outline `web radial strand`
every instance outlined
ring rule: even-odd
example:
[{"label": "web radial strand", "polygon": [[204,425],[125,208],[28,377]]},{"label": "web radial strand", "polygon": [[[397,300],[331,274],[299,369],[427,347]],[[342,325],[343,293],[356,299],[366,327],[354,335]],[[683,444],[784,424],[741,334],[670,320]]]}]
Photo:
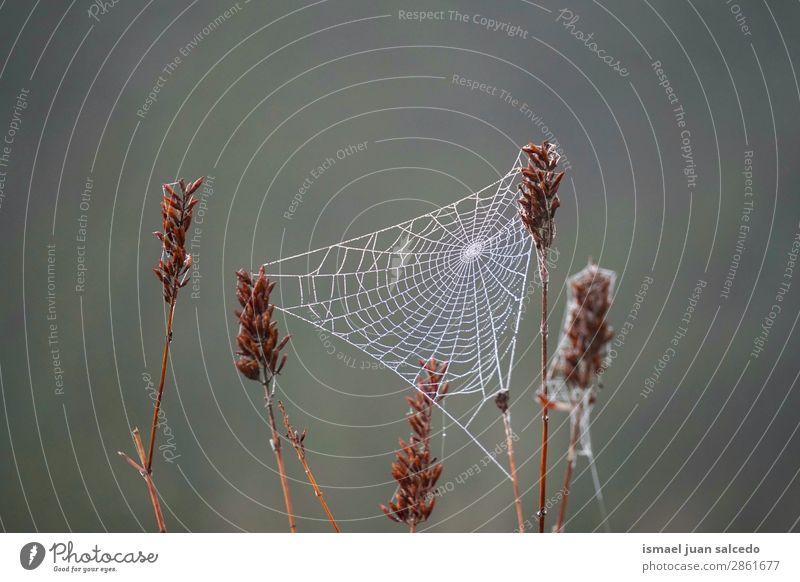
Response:
[{"label": "web radial strand", "polygon": [[419,358],[450,362],[445,379],[451,386],[448,396],[471,395],[477,402],[463,418],[449,418],[466,430],[483,405],[499,391],[508,387],[531,253],[531,241],[517,217],[515,179],[523,161],[519,156],[510,171],[496,182],[452,204],[404,222],[336,244],[267,263],[268,273],[280,281],[283,305],[278,309],[313,325],[354,346],[414,386],[419,370]]}]

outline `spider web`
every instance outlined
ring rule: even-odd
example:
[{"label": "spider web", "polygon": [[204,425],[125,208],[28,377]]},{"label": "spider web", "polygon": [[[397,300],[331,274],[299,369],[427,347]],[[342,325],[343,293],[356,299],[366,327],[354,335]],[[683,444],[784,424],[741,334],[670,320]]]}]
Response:
[{"label": "spider web", "polygon": [[449,398],[456,396],[471,397],[476,403],[458,419],[442,408],[443,413],[465,431],[480,448],[494,459],[468,430],[484,403],[509,384],[532,244],[517,215],[515,180],[522,162],[520,154],[511,170],[496,182],[449,205],[405,222],[336,244],[267,263],[269,275],[279,281],[282,298],[298,298],[296,304],[284,303],[280,310],[320,328],[366,353],[414,387],[420,368],[419,361],[433,358],[450,363],[444,379],[450,382]]}]

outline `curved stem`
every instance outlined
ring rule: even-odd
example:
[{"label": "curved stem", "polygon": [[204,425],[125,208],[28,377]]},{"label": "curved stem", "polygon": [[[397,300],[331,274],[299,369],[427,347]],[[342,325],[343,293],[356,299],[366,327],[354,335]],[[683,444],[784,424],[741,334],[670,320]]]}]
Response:
[{"label": "curved stem", "polygon": [[157,491],[151,474],[145,468],[145,453],[144,448],[138,428],[133,429],[133,435],[135,446],[139,459],[139,463],[136,462],[123,452],[117,452],[129,465],[139,472],[145,482],[149,496],[155,515],[158,529],[160,533],[166,533],[167,530],[163,513],[161,509]]},{"label": "curved stem", "polygon": [[278,400],[278,406],[283,416],[285,426],[288,432],[288,438],[296,452],[314,492],[336,533],[340,533],[340,530],[323,496],[322,491],[308,465],[302,441],[302,437],[298,437],[296,432],[290,423],[288,416],[282,402]]},{"label": "curved stem", "polygon": [[271,445],[276,457],[284,500],[291,533],[296,533],[297,531],[290,492],[281,450],[280,436],[277,430],[273,409],[272,395],[269,389],[269,384],[265,382],[265,398],[268,414],[271,432]]},{"label": "curved stem", "polygon": [[575,415],[572,428],[566,462],[566,467],[558,518],[554,531],[558,533],[562,532],[566,511],[571,481],[575,463],[577,446],[577,442],[580,432],[580,419],[582,412],[582,402],[570,413]]},{"label": "curved stem", "polygon": [[297,454],[316,496],[319,500],[321,505],[334,529],[335,533],[340,533],[340,530],[323,496],[323,494],[316,480],[309,467],[304,454]]},{"label": "curved stem", "polygon": [[510,413],[506,411],[502,413],[507,443],[507,451],[508,455],[514,495],[516,512],[518,523],[518,529],[519,533],[524,533],[524,515],[521,500],[519,483],[517,473],[517,469],[513,445],[513,432],[511,428],[510,417]]},{"label": "curved stem", "polygon": [[168,315],[167,319],[165,341],[162,358],[162,363],[159,386],[157,394],[151,426],[149,450],[146,462],[144,466],[148,473],[152,473],[152,464],[159,416],[162,397],[165,385],[165,380],[168,362],[169,350],[171,342],[173,318],[175,306],[175,295],[169,305]]}]

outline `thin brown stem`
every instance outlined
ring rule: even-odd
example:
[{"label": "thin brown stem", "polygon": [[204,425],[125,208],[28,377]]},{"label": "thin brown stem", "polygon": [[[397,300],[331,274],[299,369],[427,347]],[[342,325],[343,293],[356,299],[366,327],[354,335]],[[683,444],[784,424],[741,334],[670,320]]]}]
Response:
[{"label": "thin brown stem", "polygon": [[157,491],[151,474],[146,470],[145,465],[146,460],[144,448],[138,428],[133,429],[134,444],[141,462],[137,463],[126,454],[122,452],[117,452],[130,466],[137,470],[145,481],[152,506],[154,511],[159,532],[166,533],[167,531],[163,513],[161,509]]},{"label": "thin brown stem", "polygon": [[575,415],[570,437],[570,441],[567,455],[564,481],[557,522],[555,527],[554,532],[558,533],[562,532],[565,518],[570,487],[576,456],[577,446],[577,442],[579,434],[579,426],[582,409],[582,403],[577,405],[577,409],[574,412]]},{"label": "thin brown stem", "polygon": [[271,432],[271,447],[275,454],[276,458],[289,525],[291,533],[297,533],[297,530],[290,491],[284,463],[282,455],[280,438],[274,416],[273,405],[273,398],[269,387],[269,383],[265,381],[265,399],[269,420]]},{"label": "thin brown stem", "polygon": [[152,473],[152,464],[156,438],[160,409],[165,383],[169,352],[172,336],[172,330],[173,318],[175,307],[175,295],[169,305],[166,327],[165,342],[163,352],[160,379],[151,426],[149,450],[146,461],[142,461],[145,468],[148,473]]},{"label": "thin brown stem", "polygon": [[513,444],[513,433],[510,421],[510,414],[507,410],[502,413],[507,443],[507,451],[512,481],[518,525],[518,533],[524,533],[524,517],[519,484]]},{"label": "thin brown stem", "polygon": [[[541,342],[541,392],[544,399],[548,399],[547,378],[548,344],[548,313],[547,309],[549,276],[546,253],[541,251],[538,258],[542,287],[541,314],[540,320]],[[549,412],[547,405],[542,405],[542,439],[539,481],[539,509],[538,516],[540,533],[544,533],[545,529],[546,503],[546,486]]]},{"label": "thin brown stem", "polygon": [[417,527],[417,526],[416,522],[411,522],[409,525],[409,533],[416,533]]},{"label": "thin brown stem", "polygon": [[303,444],[303,440],[305,436],[305,431],[300,436],[290,423],[288,415],[282,402],[278,400],[278,406],[281,411],[289,440],[294,448],[317,498],[319,499],[320,503],[336,533],[340,533],[340,529],[333,516],[328,505],[324,498],[322,491],[308,465]]}]

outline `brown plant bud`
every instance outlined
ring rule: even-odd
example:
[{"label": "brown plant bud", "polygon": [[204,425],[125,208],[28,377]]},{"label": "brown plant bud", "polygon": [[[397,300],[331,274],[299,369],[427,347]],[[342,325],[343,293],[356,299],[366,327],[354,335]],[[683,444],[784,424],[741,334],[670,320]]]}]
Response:
[{"label": "brown plant bud", "polygon": [[595,263],[590,262],[588,266],[569,280],[572,297],[563,332],[563,338],[559,346],[554,372],[563,377],[567,384],[584,389],[591,387],[595,377],[602,368],[608,344],[614,336],[614,331],[607,321],[607,314],[611,304],[610,295],[613,281],[612,274],[599,268]]},{"label": "brown plant bud", "polygon": [[417,382],[417,392],[406,399],[413,411],[406,416],[413,433],[409,441],[399,440],[399,447],[391,467],[391,475],[398,485],[398,489],[393,499],[386,505],[380,505],[381,510],[393,521],[407,524],[412,531],[416,531],[416,526],[429,518],[435,504],[435,487],[444,467],[431,453],[430,440],[432,429],[432,417],[433,407],[445,397],[450,385],[442,380],[447,370],[447,363],[441,364],[434,359],[427,362],[420,360],[421,370]]},{"label": "brown plant bud", "polygon": [[533,238],[538,252],[542,253],[551,247],[555,234],[554,216],[561,202],[556,194],[565,172],[555,173],[559,157],[553,145],[545,140],[541,146],[531,143],[521,149],[528,157],[528,165],[520,170],[522,181],[519,186],[518,213],[525,227]]},{"label": "brown plant bud", "polygon": [[503,415],[508,411],[509,406],[510,396],[508,390],[501,390],[496,394],[495,399],[495,403],[498,408]]},{"label": "brown plant bud", "polygon": [[160,205],[161,209],[163,232],[155,232],[154,234],[162,244],[162,253],[158,264],[154,271],[157,277],[162,284],[164,300],[171,305],[177,297],[178,290],[189,283],[189,271],[192,265],[192,256],[186,252],[185,244],[187,231],[192,221],[194,207],[199,201],[193,194],[202,184],[203,178],[196,180],[187,188],[183,180],[178,181],[181,193],[177,193],[171,184],[163,184],[163,194]]},{"label": "brown plant bud", "polygon": [[279,340],[279,331],[277,322],[272,319],[275,307],[270,301],[270,295],[275,287],[275,282],[270,282],[266,275],[265,269],[262,265],[254,282],[251,273],[244,270],[237,271],[237,299],[242,309],[238,309],[234,312],[239,321],[239,332],[236,339],[238,349],[237,353],[236,368],[248,379],[260,381],[265,384],[269,384],[275,376],[280,373],[289,355],[281,353],[292,336],[288,335]]}]

